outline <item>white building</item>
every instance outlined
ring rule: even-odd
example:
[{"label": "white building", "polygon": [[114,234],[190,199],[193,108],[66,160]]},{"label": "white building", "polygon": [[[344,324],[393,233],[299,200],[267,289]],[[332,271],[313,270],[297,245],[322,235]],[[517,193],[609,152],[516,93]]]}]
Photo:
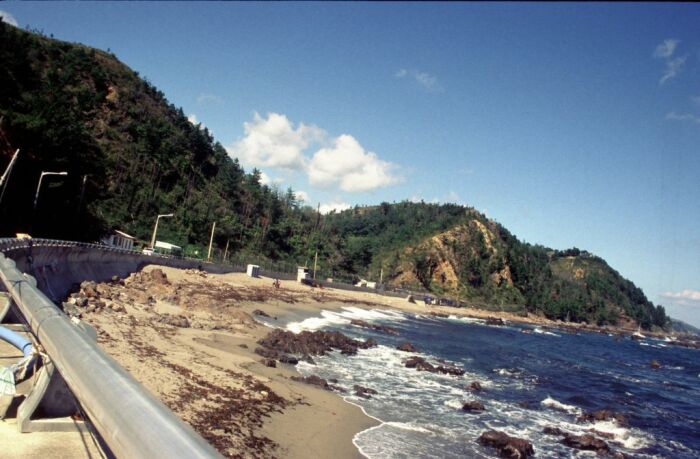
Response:
[{"label": "white building", "polygon": [[101,242],[112,247],[116,247],[127,250],[133,250],[133,246],[135,238],[132,236],[118,230],[114,230],[112,233],[102,238]]}]

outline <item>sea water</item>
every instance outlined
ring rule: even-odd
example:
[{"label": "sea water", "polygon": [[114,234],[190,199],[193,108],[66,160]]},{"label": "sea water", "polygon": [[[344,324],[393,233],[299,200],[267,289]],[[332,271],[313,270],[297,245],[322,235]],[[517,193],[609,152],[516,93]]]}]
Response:
[{"label": "sea water", "polygon": [[[575,335],[514,324],[490,327],[480,320],[455,317],[443,318],[390,311],[346,307],[339,311],[323,311],[321,315],[286,324],[288,330],[337,330],[356,339],[374,338],[380,346],[358,352],[357,356],[344,356],[334,352],[322,357],[314,357],[315,366],[301,361],[296,368],[304,375],[316,374],[327,379],[336,378],[339,385],[349,389],[343,396],[346,401],[360,406],[366,414],[377,419],[380,425],[355,435],[354,444],[368,458],[433,458],[496,457],[494,450],[480,446],[476,441],[482,432],[493,429],[531,440],[538,457],[594,457],[594,453],[574,450],[560,444],[561,437],[543,434],[543,427],[552,426],[574,434],[584,434],[591,428],[610,435],[605,441],[614,449],[635,457],[700,458],[700,351],[670,346],[663,342],[651,339],[636,341],[589,333]],[[465,374],[459,377],[418,371],[404,367],[403,360],[410,355],[422,355],[434,364],[439,359],[465,369]],[[614,421],[590,423],[576,422],[581,412],[608,409],[625,414],[630,425],[621,425]],[[351,325],[351,319],[374,321],[397,329],[400,334],[395,336]],[[486,406],[485,412],[473,414],[462,411],[463,402],[476,399]],[[378,394],[367,400],[351,394],[353,384],[377,390]],[[419,352],[409,353],[396,350],[397,344],[411,342]],[[484,389],[475,393],[466,387],[473,381],[479,381]],[[651,359],[662,363],[662,369],[651,369]]]}]

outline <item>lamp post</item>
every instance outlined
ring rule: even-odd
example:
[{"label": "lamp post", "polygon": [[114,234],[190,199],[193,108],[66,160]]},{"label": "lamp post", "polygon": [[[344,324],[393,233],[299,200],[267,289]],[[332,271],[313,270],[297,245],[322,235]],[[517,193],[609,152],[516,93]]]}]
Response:
[{"label": "lamp post", "polygon": [[156,236],[158,225],[159,219],[162,217],[172,217],[175,215],[171,213],[172,214],[166,214],[158,215],[156,221],[153,232],[151,243],[151,250],[154,250],[154,248],[156,240]]},{"label": "lamp post", "polygon": [[36,192],[34,201],[33,210],[36,211],[37,206],[38,202],[39,194],[42,182],[44,176],[55,175],[62,176],[66,176],[69,174],[66,172],[46,172],[42,171],[38,184]]}]

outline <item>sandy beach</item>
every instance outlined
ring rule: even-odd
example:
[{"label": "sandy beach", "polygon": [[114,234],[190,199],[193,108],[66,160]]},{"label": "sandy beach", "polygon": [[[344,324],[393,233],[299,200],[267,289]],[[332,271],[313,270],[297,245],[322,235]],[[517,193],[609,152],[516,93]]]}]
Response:
[{"label": "sandy beach", "polygon": [[[265,359],[254,352],[258,341],[272,329],[256,321],[254,311],[261,310],[281,323],[319,313],[323,309],[336,309],[348,304],[364,307],[379,306],[353,294],[344,295],[337,291],[313,289],[290,282],[282,282],[280,288],[273,287],[271,278],[249,278],[244,274],[212,275],[161,267],[149,267],[123,281],[98,284],[88,283],[69,302],[81,303],[81,296],[89,301],[77,307],[83,319],[98,331],[98,344],[137,379],[228,457],[278,457],[299,458],[311,456],[347,458],[362,457],[351,441],[355,434],[377,424],[357,407],[346,402],[336,393],[289,379],[298,374],[292,365],[277,363],[276,367],[266,366]],[[155,281],[149,273],[156,268],[166,275]]]},{"label": "sandy beach", "polygon": [[545,326],[561,325],[537,316],[525,317],[476,309],[427,306],[421,301],[413,303],[405,299],[329,288],[312,288],[293,281],[282,281],[278,289],[268,277],[253,278],[241,273],[217,275],[196,271],[150,266],[126,279],[99,284],[85,283],[67,301],[76,305],[68,308],[97,330],[99,344],[135,377],[224,454],[229,457],[269,457],[304,458],[311,456],[344,458],[363,457],[352,443],[353,435],[378,424],[356,406],[345,402],[339,394],[290,379],[298,374],[293,365],[269,361],[256,353],[257,343],[273,329],[255,318],[282,325],[320,314],[322,310],[336,310],[346,306],[366,308],[390,308],[421,314],[454,315],[481,318],[493,317]]}]

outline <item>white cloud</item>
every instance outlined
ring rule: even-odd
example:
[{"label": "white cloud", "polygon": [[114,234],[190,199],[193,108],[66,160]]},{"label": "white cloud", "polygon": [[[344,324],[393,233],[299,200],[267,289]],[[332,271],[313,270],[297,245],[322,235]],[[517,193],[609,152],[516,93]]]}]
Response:
[{"label": "white cloud", "polygon": [[437,77],[426,72],[411,69],[411,70],[402,68],[398,70],[395,74],[395,78],[402,78],[409,77],[413,79],[420,85],[425,89],[431,92],[439,92],[443,90],[442,86],[438,83]]},{"label": "white cloud", "polygon": [[673,54],[677,46],[681,41],[677,39],[666,39],[658,45],[657,45],[653,53],[653,57],[658,58],[670,58]]},{"label": "white cloud", "polygon": [[687,56],[683,56],[672,59],[666,60],[666,69],[664,73],[659,82],[659,84],[664,84],[668,80],[677,76],[680,72],[687,59]]},{"label": "white cloud", "polygon": [[668,120],[681,121],[688,121],[700,124],[700,116],[695,115],[690,113],[678,113],[673,111],[666,114],[665,118]]},{"label": "white cloud", "polygon": [[[365,150],[353,136],[345,134],[338,137],[332,137],[324,130],[314,125],[297,124],[296,128],[285,115],[270,112],[265,119],[255,112],[253,121],[244,123],[245,136],[227,148],[229,155],[236,157],[246,166],[284,169],[301,171],[307,174],[311,186],[336,187],[345,192],[365,192],[397,183],[402,179],[393,172],[399,166],[380,159],[376,154]],[[312,147],[318,150],[311,156]]]},{"label": "white cloud", "polygon": [[260,183],[263,185],[277,185],[281,184],[284,180],[280,178],[272,178],[264,172],[260,170]]},{"label": "white cloud", "polygon": [[195,114],[189,114],[187,118],[190,123],[194,125],[200,124]]},{"label": "white cloud", "polygon": [[13,26],[18,27],[18,23],[15,17],[11,14],[3,10],[0,10],[0,15],[2,22],[4,22]]},{"label": "white cloud", "polygon": [[323,186],[338,185],[341,190],[349,192],[364,192],[394,184],[400,181],[399,177],[395,176],[392,172],[397,166],[391,163],[379,159],[375,153],[366,151],[352,135],[344,134],[334,139],[331,147],[319,149],[313,156],[309,164],[308,171],[309,180],[312,185]]},{"label": "white cloud", "polygon": [[299,191],[294,191],[295,196],[297,200],[302,200],[300,201],[308,202],[309,200],[308,193],[304,191],[298,190]]},{"label": "white cloud", "polygon": [[210,103],[219,103],[223,102],[222,98],[214,94],[208,93],[201,93],[196,99],[197,103],[201,104]]},{"label": "white cloud", "polygon": [[321,214],[327,214],[333,211],[339,212],[345,210],[350,209],[351,205],[345,202],[337,202],[333,202],[321,204],[319,210]]},{"label": "white cloud", "polygon": [[270,112],[265,119],[255,112],[253,121],[244,123],[245,137],[237,141],[227,149],[230,155],[238,157],[244,165],[256,167],[272,167],[288,169],[303,169],[306,161],[303,151],[313,143],[321,141],[326,135],[325,131],[315,126],[301,123],[295,128],[285,115]]},{"label": "white cloud", "polygon": [[688,289],[685,289],[679,292],[666,292],[660,295],[662,299],[664,299],[678,305],[687,306],[700,307],[700,291]]}]

